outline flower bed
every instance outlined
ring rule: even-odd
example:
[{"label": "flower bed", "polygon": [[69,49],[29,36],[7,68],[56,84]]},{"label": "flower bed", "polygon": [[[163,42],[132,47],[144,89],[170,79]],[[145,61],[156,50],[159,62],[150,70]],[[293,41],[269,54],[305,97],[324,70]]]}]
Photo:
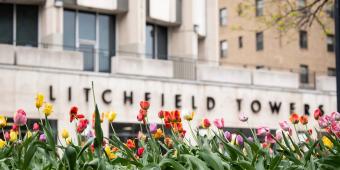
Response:
[{"label": "flower bed", "polygon": [[[137,116],[141,129],[146,129],[146,134],[141,132],[134,138],[122,142],[117,136],[111,123],[115,121],[117,114],[113,112],[109,112],[101,115],[96,104],[91,123],[84,115],[78,113],[76,105],[69,110],[70,122],[74,124],[77,138],[71,138],[67,129],[63,129],[55,141],[55,135],[50,125],[48,118],[53,112],[53,105],[44,101],[44,96],[39,93],[36,97],[36,110],[46,117],[35,123],[32,128],[28,128],[26,114],[23,109],[18,109],[13,118],[13,128],[9,131],[4,131],[7,121],[6,117],[0,116],[0,125],[4,138],[0,140],[0,169],[95,169],[177,169],[181,170],[194,169],[210,169],[218,170],[227,169],[340,169],[339,139],[340,135],[340,113],[334,112],[325,116],[318,108],[314,113],[314,118],[319,122],[319,128],[310,129],[308,125],[308,117],[304,115],[292,114],[288,121],[278,122],[281,128],[273,135],[267,127],[260,127],[250,136],[246,136],[241,133],[233,134],[224,130],[224,119],[215,119],[212,124],[208,119],[203,119],[201,127],[207,131],[207,135],[201,135],[198,128],[191,128],[190,123],[194,118],[194,112],[183,116],[178,110],[168,111],[160,111],[157,116],[164,122],[159,129],[156,124],[148,123],[148,110],[151,104],[146,101],[140,101],[140,110]],[[114,135],[110,138],[104,137],[101,125],[102,121],[109,121]],[[305,125],[305,139],[300,139],[295,128],[297,124]],[[248,122],[248,117],[242,114],[239,118],[241,122]],[[85,129],[90,129],[90,135],[83,136]],[[189,129],[183,129],[183,123],[189,123]],[[20,133],[23,128],[27,130],[26,134]],[[169,130],[169,134],[164,132]],[[92,127],[88,125],[92,123]]]}]

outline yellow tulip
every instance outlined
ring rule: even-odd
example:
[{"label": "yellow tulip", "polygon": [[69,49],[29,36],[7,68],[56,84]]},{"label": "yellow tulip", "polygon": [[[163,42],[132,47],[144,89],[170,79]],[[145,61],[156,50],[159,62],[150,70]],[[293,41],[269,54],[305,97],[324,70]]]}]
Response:
[{"label": "yellow tulip", "polygon": [[53,105],[51,103],[47,103],[44,105],[44,108],[43,113],[46,115],[44,116],[49,116],[53,111]]},{"label": "yellow tulip", "polygon": [[324,136],[323,135],[322,140],[324,145],[330,149],[332,149],[334,145],[332,142],[328,137]]},{"label": "yellow tulip", "polygon": [[194,120],[193,119],[193,118],[195,114],[195,112],[192,112],[192,113],[184,116],[184,119],[188,121]]},{"label": "yellow tulip", "polygon": [[17,141],[17,134],[18,136],[17,132],[16,132],[12,130],[10,132],[10,142],[14,142]]},{"label": "yellow tulip", "polygon": [[44,97],[42,93],[37,93],[36,97],[36,101],[35,105],[36,103],[36,108],[39,109],[42,107],[44,101]]},{"label": "yellow tulip", "polygon": [[67,145],[70,145],[72,143],[72,139],[69,137],[65,140]]},{"label": "yellow tulip", "polygon": [[104,150],[107,155],[108,156],[110,160],[117,158],[117,157],[113,152],[112,154],[111,150],[109,146],[106,146]]},{"label": "yellow tulip", "polygon": [[30,138],[32,136],[32,132],[31,131],[27,131],[26,136],[28,138]]},{"label": "yellow tulip", "polygon": [[4,128],[7,124],[7,121],[5,117],[1,115],[0,116],[0,128]]},{"label": "yellow tulip", "polygon": [[0,141],[0,149],[4,148],[6,144],[6,141],[3,141],[1,138]]},{"label": "yellow tulip", "polygon": [[110,123],[111,122],[112,122],[116,119],[117,113],[113,112],[108,112],[106,113],[106,117]]},{"label": "yellow tulip", "polygon": [[62,134],[61,134],[64,139],[67,139],[69,136],[69,131],[68,133],[67,129],[64,128],[62,131]]}]

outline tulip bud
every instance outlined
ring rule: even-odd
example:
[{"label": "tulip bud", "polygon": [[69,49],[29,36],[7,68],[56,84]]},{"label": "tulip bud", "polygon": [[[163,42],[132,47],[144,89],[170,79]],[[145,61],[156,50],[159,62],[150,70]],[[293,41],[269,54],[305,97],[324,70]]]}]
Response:
[{"label": "tulip bud", "polygon": [[235,141],[236,139],[236,144],[240,146],[243,146],[244,142],[243,137],[239,135],[237,135]]},{"label": "tulip bud", "polygon": [[46,137],[45,134],[41,134],[39,138],[39,139],[41,142],[45,142],[46,141]]},{"label": "tulip bud", "polygon": [[148,109],[150,105],[151,104],[147,101],[141,101],[140,103],[140,107],[144,110],[148,110]]},{"label": "tulip bud", "polygon": [[62,131],[62,138],[66,139],[67,138],[69,137],[69,131],[68,133],[67,129],[64,128]]},{"label": "tulip bud", "polygon": [[5,117],[1,115],[0,116],[0,128],[4,128],[7,124],[7,121]]},{"label": "tulip bud", "polygon": [[33,131],[39,131],[40,127],[38,123],[34,123],[33,126]]},{"label": "tulip bud", "polygon": [[25,125],[27,122],[26,112],[24,110],[20,109],[18,110],[17,110],[16,114],[15,114],[13,119],[15,124],[19,126]]},{"label": "tulip bud", "polygon": [[224,134],[225,139],[230,142],[232,139],[232,135],[229,131],[225,131]]}]

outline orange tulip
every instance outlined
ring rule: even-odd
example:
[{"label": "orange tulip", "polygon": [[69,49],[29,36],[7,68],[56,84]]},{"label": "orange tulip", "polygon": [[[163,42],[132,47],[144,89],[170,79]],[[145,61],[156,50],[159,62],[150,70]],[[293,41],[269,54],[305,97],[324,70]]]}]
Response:
[{"label": "orange tulip", "polygon": [[301,124],[306,125],[308,122],[308,116],[304,115],[300,116],[299,120]]},{"label": "orange tulip", "polygon": [[291,122],[291,123],[296,124],[299,122],[299,115],[295,113],[292,113],[289,119]]}]

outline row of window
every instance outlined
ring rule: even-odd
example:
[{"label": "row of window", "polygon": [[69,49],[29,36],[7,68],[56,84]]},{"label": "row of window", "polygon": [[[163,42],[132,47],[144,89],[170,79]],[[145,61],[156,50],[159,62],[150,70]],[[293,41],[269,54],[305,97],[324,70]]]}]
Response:
[{"label": "row of window", "polygon": [[[309,69],[307,65],[300,65],[300,83],[307,84],[311,83],[310,82],[310,78]],[[330,76],[336,76],[336,69],[334,68],[328,68],[327,71],[327,75]]]},{"label": "row of window", "polygon": [[[300,48],[305,49],[309,48],[308,47],[308,36],[307,31],[299,31],[299,44]],[[258,32],[255,34],[256,44],[256,51],[262,51],[264,48],[264,33],[262,32]],[[330,52],[334,52],[335,48],[335,39],[334,35],[329,34],[327,37],[326,44],[327,42],[327,51]],[[227,57],[228,53],[228,44],[227,40],[224,40],[220,41],[220,57],[223,58]],[[244,37],[240,36],[238,38],[238,46],[240,49],[243,48],[243,38]]]},{"label": "row of window", "polygon": [[[81,51],[84,57],[84,70],[89,71],[110,72],[111,68],[111,57],[115,56],[116,48],[116,38],[115,31],[116,25],[115,16],[104,14],[74,10],[69,10],[65,9],[63,17],[63,46],[64,50]],[[39,10],[38,6],[30,5],[0,4],[0,43],[24,46],[38,47],[38,36],[39,28],[38,24]],[[152,24],[146,24],[146,55],[148,58],[159,59],[168,59],[168,31],[166,27],[159,26]]]},{"label": "row of window", "polygon": [[[264,12],[264,0],[255,0],[255,16],[263,16]],[[225,26],[227,25],[227,21],[228,13],[227,8],[223,7],[225,8],[221,8],[219,13],[220,19],[220,24],[221,26]],[[297,6],[298,10],[304,14],[308,13],[308,8],[306,8],[306,0],[297,0]],[[330,5],[331,6],[326,6],[326,10],[325,11],[329,16],[330,17],[334,19],[334,6]],[[237,10],[238,16],[241,16],[243,11],[242,7],[242,3],[240,3],[239,5],[238,3]]]}]

